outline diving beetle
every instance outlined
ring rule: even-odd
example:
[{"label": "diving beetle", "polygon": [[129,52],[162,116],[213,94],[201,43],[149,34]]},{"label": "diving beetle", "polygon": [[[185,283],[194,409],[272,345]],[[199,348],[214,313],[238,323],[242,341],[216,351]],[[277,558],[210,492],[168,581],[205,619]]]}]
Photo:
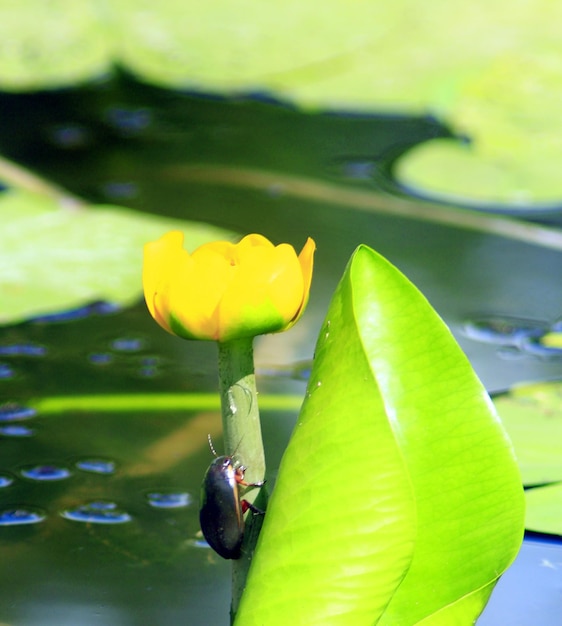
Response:
[{"label": "diving beetle", "polygon": [[200,522],[201,530],[208,544],[221,556],[226,559],[238,559],[241,555],[241,549],[244,533],[244,515],[247,510],[251,510],[256,515],[265,513],[246,500],[240,498],[240,485],[247,488],[264,486],[265,481],[249,483],[244,480],[246,467],[242,465],[237,465],[232,456],[218,456],[214,448],[209,434],[208,441],[212,452],[216,457],[207,470],[201,487]]}]

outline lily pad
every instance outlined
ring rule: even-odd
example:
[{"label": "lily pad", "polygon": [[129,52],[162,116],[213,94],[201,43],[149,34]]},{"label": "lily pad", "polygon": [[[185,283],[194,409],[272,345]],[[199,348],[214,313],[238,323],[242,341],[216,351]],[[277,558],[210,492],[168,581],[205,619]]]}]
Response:
[{"label": "lily pad", "polygon": [[527,529],[538,532],[562,535],[562,483],[558,483],[551,485],[530,489],[525,492],[527,506],[526,511],[526,520],[525,525]]},{"label": "lily pad", "polygon": [[315,4],[291,0],[281,3],[241,3],[235,0],[186,4],[180,0],[118,0],[101,4],[93,0],[52,0],[48,3],[25,0],[0,6],[0,87],[5,90],[41,89],[71,85],[107,75],[114,66],[124,67],[144,81],[167,87],[226,94],[266,92],[309,109],[336,109],[436,115],[458,133],[473,140],[470,152],[456,144],[435,143],[404,158],[395,171],[401,183],[433,197],[461,198],[468,203],[496,203],[509,210],[548,209],[562,200],[562,186],[556,165],[562,157],[562,53],[559,48],[558,24],[562,21],[562,6],[554,2],[509,3],[505,0],[465,3],[428,2],[421,13],[415,0],[360,3],[326,0],[320,12]]},{"label": "lily pad", "polygon": [[549,382],[516,386],[507,393],[496,397],[494,403],[509,434],[514,446],[524,485],[537,485],[562,481],[562,381]]},{"label": "lily pad", "polygon": [[108,35],[106,15],[96,0],[52,0],[38,3],[33,0],[21,0],[16,3],[5,2],[0,5],[0,85],[3,90],[10,91],[61,87],[84,82],[108,73],[111,68],[111,39]]},{"label": "lily pad", "polygon": [[162,235],[166,230],[177,229],[184,231],[188,248],[192,249],[205,242],[215,239],[231,239],[235,235],[231,232],[207,225],[144,214],[117,206],[101,206],[61,208],[55,200],[26,192],[12,190],[0,194],[0,214],[3,218],[0,233],[0,291],[2,295],[0,306],[0,323],[5,324],[19,321],[32,317],[76,307],[95,300],[103,300],[125,306],[134,303],[142,295],[141,272],[143,244]]}]

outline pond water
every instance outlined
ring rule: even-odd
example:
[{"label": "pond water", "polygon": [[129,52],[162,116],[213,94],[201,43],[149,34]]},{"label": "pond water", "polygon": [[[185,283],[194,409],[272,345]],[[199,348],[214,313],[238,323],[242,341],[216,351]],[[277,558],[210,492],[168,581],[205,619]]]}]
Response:
[{"label": "pond water", "polygon": [[[0,343],[12,374],[3,380],[3,408],[0,423],[4,428],[0,436],[3,451],[0,481],[0,540],[5,557],[0,566],[3,587],[2,618],[12,624],[125,624],[226,623],[228,619],[230,564],[216,556],[203,542],[199,531],[198,502],[201,479],[212,457],[206,440],[209,431],[220,447],[220,417],[216,392],[215,345],[179,342],[159,330],[141,305],[126,310],[59,323],[32,322],[0,330]],[[295,409],[264,410],[264,430],[273,475],[295,419]],[[260,388],[269,398],[273,392],[287,394],[296,408],[306,383],[289,378],[284,371],[277,384],[272,376],[260,379]],[[146,394],[158,394],[162,408],[141,406],[130,399]]]},{"label": "pond water", "polygon": [[[113,202],[147,212],[208,222],[243,232],[259,230],[267,236],[300,244],[310,234],[318,243],[317,268],[309,308],[302,321],[286,335],[260,338],[256,347],[269,474],[272,479],[293,426],[317,332],[333,290],[353,249],[361,242],[374,247],[407,274],[449,324],[490,392],[524,381],[562,377],[562,359],[557,352],[538,355],[524,348],[525,340],[551,328],[562,314],[562,255],[556,249],[429,219],[424,214],[403,216],[392,211],[396,197],[383,194],[393,187],[387,178],[393,158],[411,144],[448,132],[430,119],[307,114],[267,102],[213,100],[159,91],[121,77],[111,83],[51,94],[1,95],[0,139],[4,155],[33,168],[82,197],[97,202]],[[200,539],[197,506],[199,485],[210,459],[207,432],[220,447],[220,422],[216,394],[216,346],[178,340],[158,329],[141,303],[123,310],[98,302],[72,315],[30,321],[0,328],[0,441],[3,453],[0,469],[0,540],[2,547],[2,620],[15,626],[228,624],[230,565],[212,553]],[[561,581],[561,545],[532,538],[525,545],[515,565],[501,581],[479,625],[554,625]],[[224,183],[242,168],[248,175],[236,184]],[[146,394],[158,394],[160,404],[147,404]],[[292,188],[296,176],[303,186]]]}]

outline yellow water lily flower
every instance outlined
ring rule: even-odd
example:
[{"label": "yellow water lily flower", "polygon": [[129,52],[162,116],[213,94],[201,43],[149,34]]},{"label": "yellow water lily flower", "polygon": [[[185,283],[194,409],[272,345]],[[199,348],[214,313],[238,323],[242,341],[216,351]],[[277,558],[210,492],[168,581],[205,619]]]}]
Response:
[{"label": "yellow water lily flower", "polygon": [[191,254],[183,248],[184,233],[172,230],[156,241],[147,243],[144,248],[143,284],[146,302],[151,315],[166,331],[188,339],[216,340],[222,342],[233,339],[286,330],[296,322],[303,312],[308,300],[312,274],[315,243],[310,237],[298,256],[290,244],[273,245],[269,240],[259,234],[250,234],[236,244],[224,240],[203,244]]}]

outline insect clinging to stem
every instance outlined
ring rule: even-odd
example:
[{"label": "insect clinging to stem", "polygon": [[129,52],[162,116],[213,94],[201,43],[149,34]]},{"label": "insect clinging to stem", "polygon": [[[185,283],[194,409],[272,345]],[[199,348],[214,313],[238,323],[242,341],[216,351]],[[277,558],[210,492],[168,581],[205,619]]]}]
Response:
[{"label": "insect clinging to stem", "polygon": [[249,488],[262,487],[266,481],[249,483],[244,480],[246,466],[236,464],[233,456],[224,455],[218,456],[214,448],[210,435],[208,435],[209,446],[215,457],[206,472],[201,489],[200,520],[201,529],[205,538],[211,547],[221,556],[226,559],[238,559],[241,555],[241,548],[244,535],[244,515],[247,510],[251,510],[255,514],[265,513],[245,499],[241,499],[240,494],[241,487]]}]

